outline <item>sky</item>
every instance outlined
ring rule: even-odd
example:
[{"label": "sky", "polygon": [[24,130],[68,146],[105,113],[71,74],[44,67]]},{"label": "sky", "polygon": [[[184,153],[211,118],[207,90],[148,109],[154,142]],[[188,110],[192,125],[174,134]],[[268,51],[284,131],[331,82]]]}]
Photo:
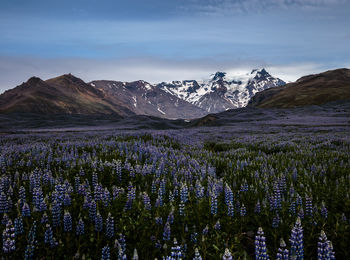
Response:
[{"label": "sky", "polygon": [[45,79],[67,73],[71,73],[87,81],[102,79],[129,81],[142,79],[153,83],[165,81],[208,78],[217,71],[231,72],[264,67],[273,75],[287,81],[294,81],[305,74],[317,73],[330,69],[350,67],[350,0],[126,0],[62,0],[58,1],[42,0],[0,0],[0,93],[24,82],[33,75]]}]

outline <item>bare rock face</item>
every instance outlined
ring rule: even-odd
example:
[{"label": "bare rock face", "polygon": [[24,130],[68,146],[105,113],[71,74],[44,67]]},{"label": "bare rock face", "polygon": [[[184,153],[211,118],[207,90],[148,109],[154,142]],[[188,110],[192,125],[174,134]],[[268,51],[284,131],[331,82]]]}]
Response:
[{"label": "bare rock face", "polygon": [[101,80],[103,81],[94,81],[89,84],[105,94],[112,103],[116,103],[121,104],[136,114],[143,115],[147,115],[171,119],[184,118],[197,118],[205,115],[205,111],[200,108],[165,91],[158,87],[141,80],[139,81],[129,82],[107,81]]}]

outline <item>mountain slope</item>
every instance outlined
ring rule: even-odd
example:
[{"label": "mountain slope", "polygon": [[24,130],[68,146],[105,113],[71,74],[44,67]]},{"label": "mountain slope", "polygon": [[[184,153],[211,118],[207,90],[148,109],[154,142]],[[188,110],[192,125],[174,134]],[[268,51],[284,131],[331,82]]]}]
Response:
[{"label": "mountain slope", "polygon": [[209,113],[214,113],[246,106],[251,97],[257,93],[265,89],[284,85],[285,82],[270,75],[264,68],[260,70],[254,70],[249,73],[241,73],[230,75],[224,72],[218,72],[214,74],[210,80],[200,82],[195,80],[175,81],[168,83],[161,83],[157,86],[169,93],[189,102],[199,107]]},{"label": "mountain slope", "polygon": [[262,107],[266,107],[287,108],[310,105],[321,105],[333,101],[350,99],[350,69],[338,69],[336,70],[332,70],[322,73],[303,77],[294,82],[281,87],[269,89],[258,93],[249,101],[249,106]]},{"label": "mountain slope", "polygon": [[126,108],[112,103],[106,99],[103,93],[70,74],[67,74],[62,76],[44,81],[36,77],[31,77],[28,81],[13,89],[7,91],[0,96],[0,112],[5,113],[12,113],[16,112],[46,114],[83,114],[87,115],[92,114],[114,114],[122,116],[132,115],[133,113]]},{"label": "mountain slope", "polygon": [[169,93],[164,91],[156,86],[150,84],[144,81],[124,82],[100,80],[102,81],[94,81],[89,84],[105,94],[112,103],[118,103],[139,115],[148,115],[157,117],[174,119],[181,118],[197,118],[205,115],[205,111],[198,107]]}]

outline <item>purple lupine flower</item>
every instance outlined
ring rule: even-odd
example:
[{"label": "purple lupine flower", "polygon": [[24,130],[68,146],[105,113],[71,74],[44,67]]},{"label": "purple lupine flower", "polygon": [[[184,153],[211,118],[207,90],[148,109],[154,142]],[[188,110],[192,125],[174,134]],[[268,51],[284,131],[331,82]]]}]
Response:
[{"label": "purple lupine flower", "polygon": [[209,231],[209,228],[207,224],[206,227],[202,230],[202,234],[205,235],[207,235]]},{"label": "purple lupine flower", "polygon": [[240,209],[240,215],[242,216],[246,216],[247,210],[246,212],[246,208],[244,204],[243,203]]},{"label": "purple lupine flower", "polygon": [[102,200],[103,199],[103,195],[102,195],[104,191],[102,185],[100,184],[96,184],[94,187],[93,185],[94,189],[94,198],[96,202],[97,200],[97,202]]},{"label": "purple lupine flower", "polygon": [[220,222],[218,219],[215,225],[214,226],[215,231],[216,230],[220,230],[221,228]]},{"label": "purple lupine flower", "polygon": [[0,197],[0,214],[3,213],[7,213],[9,209],[8,204],[8,202],[6,194],[3,192],[1,192]]},{"label": "purple lupine flower", "polygon": [[58,245],[58,244],[53,236],[53,232],[51,226],[48,224],[46,224],[46,228],[44,236],[44,242],[45,244],[49,244],[51,248],[52,248]]},{"label": "purple lupine flower", "polygon": [[212,191],[211,196],[211,201],[210,199],[211,205],[211,213],[212,215],[216,215],[217,213],[218,204],[217,201],[217,197],[214,191],[213,193]]},{"label": "purple lupine flower", "polygon": [[103,220],[101,215],[98,211],[95,218],[95,231],[97,232],[101,232],[103,228]]},{"label": "purple lupine flower", "polygon": [[229,249],[227,248],[226,248],[222,259],[225,260],[233,260],[232,254],[231,253]]},{"label": "purple lupine flower", "polygon": [[179,214],[180,216],[184,216],[185,214],[185,206],[183,201],[181,201],[179,207]]},{"label": "purple lupine flower", "polygon": [[289,207],[289,212],[292,213],[290,214],[294,216],[296,213],[296,203],[293,199],[293,201],[291,201]]},{"label": "purple lupine flower", "polygon": [[79,236],[84,235],[84,223],[82,219],[80,218],[76,227],[76,235]]},{"label": "purple lupine flower", "polygon": [[305,202],[306,211],[305,212],[306,216],[308,216],[312,217],[313,213],[313,210],[312,197],[310,197],[306,195]]},{"label": "purple lupine flower", "polygon": [[149,197],[147,193],[148,192],[143,192],[143,194],[142,194],[144,206],[146,210],[151,210],[151,202]]},{"label": "purple lupine flower", "polygon": [[31,215],[30,209],[28,203],[24,202],[22,209],[22,216],[25,217],[30,217]]},{"label": "purple lupine flower", "polygon": [[[33,202],[34,206],[37,210],[41,211],[41,204],[42,204],[44,199],[43,194],[41,187],[37,187],[39,188],[34,188],[33,193]],[[46,210],[45,208],[44,210]]]},{"label": "purple lupine flower", "polygon": [[114,229],[114,219],[111,214],[112,213],[109,213],[106,221],[106,236],[111,239],[114,235],[115,230]]},{"label": "purple lupine flower", "polygon": [[202,258],[199,252],[198,248],[195,248],[195,254],[193,260],[202,260]]},{"label": "purple lupine flower", "polygon": [[153,180],[151,186],[151,193],[156,193],[156,188],[157,190],[156,185],[156,184],[155,180]]},{"label": "purple lupine flower", "polygon": [[300,208],[299,212],[298,213],[298,218],[303,219],[304,219],[304,212],[303,208]]},{"label": "purple lupine flower", "polygon": [[103,200],[103,204],[105,207],[109,207],[108,206],[111,200],[110,193],[108,189],[107,190],[107,186],[104,190],[103,195],[102,193]]},{"label": "purple lupine flower", "polygon": [[155,221],[157,225],[162,225],[163,224],[163,220],[162,217],[155,217]]},{"label": "purple lupine flower", "polygon": [[[21,202],[22,203],[26,202],[26,194],[25,189],[22,185],[19,190],[19,198]],[[20,207],[24,206],[22,204],[21,203]]]},{"label": "purple lupine flower", "polygon": [[3,232],[2,234],[3,242],[3,248],[2,248],[4,253],[7,254],[12,252],[15,251],[16,248],[15,243],[15,229],[11,220],[8,220],[6,227]]},{"label": "purple lupine flower", "polygon": [[335,259],[335,255],[333,250],[333,246],[331,242],[331,241],[328,240],[326,235],[324,231],[322,230],[319,238],[318,245],[318,252],[317,259],[320,260],[331,260]]},{"label": "purple lupine flower", "polygon": [[94,222],[96,218],[97,208],[95,200],[92,200],[90,203],[89,211],[89,215],[90,221]]},{"label": "purple lupine flower", "polygon": [[274,228],[278,228],[280,222],[280,218],[278,214],[275,214],[277,215],[273,218],[272,227]]},{"label": "purple lupine flower", "polygon": [[69,194],[67,193],[65,193],[63,201],[63,205],[66,206],[72,205],[71,204],[71,198]]},{"label": "purple lupine flower", "polygon": [[180,200],[184,202],[185,204],[188,200],[188,189],[186,183],[183,183],[181,187],[180,194]]},{"label": "purple lupine flower", "polygon": [[327,246],[327,242],[328,242],[325,232],[322,230],[319,238],[318,245],[318,252],[317,259],[320,260],[326,260],[327,258],[326,250]]},{"label": "purple lupine flower", "polygon": [[36,242],[36,221],[34,221],[33,225],[30,230],[28,236],[28,244],[27,244],[25,252],[24,257],[25,260],[32,260],[34,255],[34,251]]},{"label": "purple lupine flower", "polygon": [[274,185],[274,193],[273,197],[274,203],[274,209],[276,210],[281,209],[282,205],[281,204],[282,200],[281,196],[281,192],[280,187],[278,182],[277,181]]},{"label": "purple lupine flower", "polygon": [[181,260],[183,256],[183,253],[180,246],[178,244],[176,238],[174,238],[174,244],[171,248],[171,259],[176,260]]},{"label": "purple lupine flower", "polygon": [[257,236],[255,236],[255,259],[258,260],[265,260],[269,259],[269,257],[267,253],[266,243],[266,239],[264,235],[263,229],[260,227],[259,227],[257,232]]},{"label": "purple lupine flower", "polygon": [[197,232],[193,232],[191,235],[191,241],[195,244],[197,244],[197,240],[198,234]]},{"label": "purple lupine flower", "polygon": [[74,179],[75,183],[74,187],[76,192],[80,191],[79,190],[80,182],[80,178],[77,174]]},{"label": "purple lupine flower", "polygon": [[276,256],[276,260],[288,260],[289,258],[289,252],[287,248],[286,250],[286,244],[284,240],[282,238],[280,241],[280,248],[279,246],[278,251]]},{"label": "purple lupine flower", "polygon": [[119,239],[117,241],[120,247],[119,254],[122,256],[124,256],[126,252],[126,244],[125,237],[124,235],[120,233],[119,235]]},{"label": "purple lupine flower", "polygon": [[243,180],[243,183],[241,185],[240,192],[245,192],[249,190],[249,186],[246,180]]},{"label": "purple lupine flower", "polygon": [[159,194],[162,198],[166,193],[166,181],[164,178],[160,183]]},{"label": "purple lupine flower", "polygon": [[326,252],[327,256],[327,260],[329,259],[330,260],[335,260],[336,258],[335,259],[335,254],[332,243],[331,241],[328,241],[327,244]]},{"label": "purple lupine flower", "polygon": [[232,203],[230,202],[229,201],[227,214],[229,217],[233,217],[234,215],[234,207]]},{"label": "purple lupine flower", "polygon": [[96,172],[93,172],[92,175],[92,186],[95,187],[97,185],[98,181],[98,176]]},{"label": "purple lupine flower", "polygon": [[155,206],[156,207],[162,207],[163,205],[163,201],[162,196],[159,195],[156,201]]},{"label": "purple lupine flower", "polygon": [[322,202],[321,210],[321,214],[323,218],[327,219],[328,215],[328,211],[326,207],[324,202]]},{"label": "purple lupine flower", "polygon": [[79,172],[80,177],[81,176],[85,176],[85,173],[82,167],[80,167]]},{"label": "purple lupine flower", "polygon": [[88,197],[86,196],[85,195],[83,205],[83,209],[90,209],[90,201]]},{"label": "purple lupine flower", "polygon": [[297,192],[296,205],[298,206],[302,206],[303,202],[302,198]]},{"label": "purple lupine flower", "polygon": [[258,214],[262,213],[261,212],[261,208],[260,201],[258,201],[255,206],[254,212]]},{"label": "purple lupine flower", "polygon": [[15,234],[17,236],[18,236],[24,233],[23,224],[23,220],[21,216],[17,218],[16,218],[14,222]]},{"label": "purple lupine flower", "polygon": [[107,246],[103,247],[102,251],[101,260],[110,260],[110,249],[108,245],[105,245]]},{"label": "purple lupine flower", "polygon": [[49,220],[46,212],[45,211],[40,221],[41,224],[45,224],[48,223]]},{"label": "purple lupine flower", "polygon": [[225,203],[228,207],[230,203],[233,204],[234,204],[233,198],[234,199],[233,193],[231,189],[228,185],[227,183],[225,186],[224,192],[225,190]]},{"label": "purple lupine flower", "polygon": [[204,188],[201,184],[199,180],[197,180],[195,186],[195,195],[197,199],[200,199],[204,197]]},{"label": "purple lupine flower", "polygon": [[170,203],[174,201],[175,197],[172,191],[169,191],[169,201]]},{"label": "purple lupine flower", "polygon": [[164,227],[163,238],[164,241],[169,241],[171,236],[171,230],[169,222],[167,222]]},{"label": "purple lupine flower", "polygon": [[344,223],[348,222],[347,221],[347,218],[345,214],[346,213],[342,213],[341,221]]},{"label": "purple lupine flower", "polygon": [[174,220],[174,210],[173,207],[167,218],[167,222],[170,222],[168,223],[173,224]]},{"label": "purple lupine flower", "polygon": [[63,220],[64,228],[64,232],[71,232],[72,230],[72,218],[69,212],[67,210],[64,214]]},{"label": "purple lupine flower", "polygon": [[55,199],[52,205],[51,212],[52,210],[52,223],[53,227],[57,227],[60,226],[61,220],[61,207],[58,201],[56,200]]},{"label": "purple lupine flower", "polygon": [[128,188],[127,200],[126,205],[125,204],[124,210],[131,210],[133,203],[134,199],[135,201],[136,195],[136,188],[135,188],[130,184]]},{"label": "purple lupine flower", "polygon": [[38,207],[39,212],[43,212],[47,210],[47,206],[45,200],[43,199],[42,198],[40,202],[39,209]]},{"label": "purple lupine flower", "polygon": [[290,254],[292,258],[293,256],[296,260],[300,260],[304,259],[304,255],[303,236],[303,229],[301,225],[301,221],[299,217],[298,217],[294,226],[291,232],[290,243],[291,243],[291,247]]},{"label": "purple lupine flower", "polygon": [[9,216],[5,213],[3,216],[2,221],[1,219],[1,224],[4,225],[6,225],[9,220]]},{"label": "purple lupine flower", "polygon": [[132,260],[139,260],[139,258],[138,253],[136,248],[135,247],[133,255]]}]

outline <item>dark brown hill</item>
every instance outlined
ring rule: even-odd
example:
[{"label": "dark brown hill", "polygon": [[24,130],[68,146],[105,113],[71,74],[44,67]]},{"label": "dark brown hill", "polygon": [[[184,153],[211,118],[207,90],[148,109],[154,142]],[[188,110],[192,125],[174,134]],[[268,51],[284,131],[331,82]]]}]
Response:
[{"label": "dark brown hill", "polygon": [[122,106],[113,103],[106,99],[103,92],[91,86],[80,79],[70,74],[66,74],[55,78],[44,81],[36,77],[32,77],[26,82],[13,89],[7,91],[0,96],[0,113],[12,113],[16,112],[25,113],[52,114],[82,114],[86,115],[93,114],[115,114],[121,116],[133,115],[134,113]]},{"label": "dark brown hill", "polygon": [[258,93],[250,100],[248,106],[267,108],[287,108],[311,105],[319,105],[334,101],[350,99],[350,69],[338,69],[336,70],[332,70],[322,73],[313,75],[305,76],[297,80],[296,82],[287,84],[284,86],[268,89]]}]

